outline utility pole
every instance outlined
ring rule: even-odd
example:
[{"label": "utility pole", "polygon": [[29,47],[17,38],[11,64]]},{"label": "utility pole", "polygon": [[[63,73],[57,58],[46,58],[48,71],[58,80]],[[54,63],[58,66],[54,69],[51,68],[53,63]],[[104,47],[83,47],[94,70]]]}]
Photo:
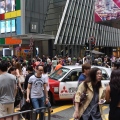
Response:
[{"label": "utility pole", "polygon": [[89,40],[89,50],[90,54],[91,64],[92,66],[92,51],[95,47],[95,38],[94,37],[90,37]]},{"label": "utility pole", "polygon": [[90,38],[89,41],[89,48],[90,58],[90,62],[92,66],[92,53],[91,46],[91,42],[92,42]]}]

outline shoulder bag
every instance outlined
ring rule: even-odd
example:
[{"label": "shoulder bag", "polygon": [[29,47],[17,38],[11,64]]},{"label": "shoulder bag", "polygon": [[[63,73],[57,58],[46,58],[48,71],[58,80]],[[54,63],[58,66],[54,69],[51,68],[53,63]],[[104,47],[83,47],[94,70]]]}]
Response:
[{"label": "shoulder bag", "polygon": [[[79,108],[82,104],[83,105],[87,98],[87,93],[86,95],[87,89],[81,93],[80,97]],[[73,98],[73,105],[75,105],[75,98],[76,92]]]}]

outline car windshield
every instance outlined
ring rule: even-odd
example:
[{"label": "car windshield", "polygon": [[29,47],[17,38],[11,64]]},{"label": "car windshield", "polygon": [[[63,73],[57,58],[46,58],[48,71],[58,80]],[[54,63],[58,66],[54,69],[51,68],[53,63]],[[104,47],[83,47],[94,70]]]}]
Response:
[{"label": "car windshield", "polygon": [[51,79],[58,80],[64,76],[70,69],[62,67],[62,68],[59,69],[53,73],[49,76]]}]

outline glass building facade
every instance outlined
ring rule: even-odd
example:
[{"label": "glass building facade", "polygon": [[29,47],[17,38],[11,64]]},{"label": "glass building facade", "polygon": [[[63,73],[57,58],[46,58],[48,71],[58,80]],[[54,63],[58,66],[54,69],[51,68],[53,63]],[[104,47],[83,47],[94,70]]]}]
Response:
[{"label": "glass building facade", "polygon": [[50,0],[25,0],[25,34],[30,33],[30,26],[31,22],[36,22],[38,26],[38,30],[37,33],[42,33],[45,19],[46,17],[47,12],[49,3]]},{"label": "glass building facade", "polygon": [[59,26],[59,27],[57,35],[55,42],[55,44],[74,44],[78,45],[85,44],[86,41],[88,41],[88,38],[92,36],[94,36],[96,39],[96,45],[99,46],[108,46],[112,47],[116,46],[120,46],[119,40],[120,38],[120,30],[115,28],[110,27],[98,24],[94,22],[94,0],[67,0],[66,7],[67,5],[67,9],[64,10],[64,14],[66,14],[62,17],[64,17],[61,22],[62,22],[61,26]]},{"label": "glass building facade", "polygon": [[49,6],[48,7],[48,11],[47,12],[44,26],[43,33],[48,34],[52,34],[56,36],[58,29],[60,24],[64,9],[66,4],[66,0],[50,0]]},{"label": "glass building facade", "polygon": [[[115,28],[99,24],[95,23],[94,20],[94,0],[50,0],[50,5],[49,5],[45,23],[44,31],[42,32],[49,34],[53,34],[57,37],[56,38],[54,42],[54,46],[55,44],[59,54],[62,50],[62,54],[68,54],[73,56],[75,55],[77,56],[81,54],[84,54],[84,51],[85,43],[88,42],[89,37],[94,36],[96,40],[96,47],[103,52],[106,52],[106,54],[108,54],[112,53],[112,47],[119,47],[120,45],[120,30]],[[111,52],[110,53],[105,51],[107,50]],[[79,53],[77,52],[80,51]]]}]

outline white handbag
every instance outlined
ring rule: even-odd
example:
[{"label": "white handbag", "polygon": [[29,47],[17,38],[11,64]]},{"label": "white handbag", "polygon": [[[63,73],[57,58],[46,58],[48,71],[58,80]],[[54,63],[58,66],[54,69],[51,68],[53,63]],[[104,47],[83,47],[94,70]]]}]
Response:
[{"label": "white handbag", "polygon": [[21,74],[18,78],[18,79],[20,83],[24,83],[25,81],[25,77],[22,75]]}]

